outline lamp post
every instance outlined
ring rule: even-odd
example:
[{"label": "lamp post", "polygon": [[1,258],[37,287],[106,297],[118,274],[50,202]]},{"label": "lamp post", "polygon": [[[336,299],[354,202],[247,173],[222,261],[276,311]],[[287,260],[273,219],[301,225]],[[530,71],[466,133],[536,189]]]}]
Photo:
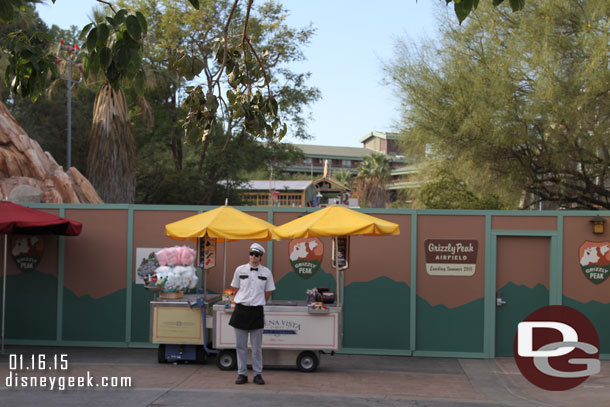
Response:
[{"label": "lamp post", "polygon": [[83,73],[81,68],[80,77],[78,81],[72,80],[72,64],[76,59],[79,52],[79,48],[77,44],[72,47],[65,45],[63,40],[61,40],[60,53],[62,59],[66,60],[68,65],[68,72],[67,77],[59,76],[62,80],[66,81],[67,91],[67,137],[66,166],[65,170],[68,171],[71,166],[71,92],[74,85],[80,83],[83,78]]}]

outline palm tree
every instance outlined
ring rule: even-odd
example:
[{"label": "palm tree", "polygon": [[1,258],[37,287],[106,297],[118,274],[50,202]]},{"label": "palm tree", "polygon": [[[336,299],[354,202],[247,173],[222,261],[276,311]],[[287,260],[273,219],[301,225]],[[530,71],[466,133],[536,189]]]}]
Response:
[{"label": "palm tree", "polygon": [[360,199],[362,205],[366,205],[367,207],[384,208],[388,199],[388,195],[385,186],[389,180],[390,176],[390,160],[383,154],[372,151],[372,154],[364,158],[359,167],[355,182],[354,194]]},{"label": "palm tree", "polygon": [[95,186],[98,193],[106,203],[133,203],[135,199],[135,187],[136,183],[135,170],[136,158],[135,137],[129,121],[129,115],[124,93],[121,89],[114,89],[107,81],[100,89],[95,101],[93,115],[93,122],[89,134],[89,145],[87,165],[87,175],[89,179]]},{"label": "palm tree", "polygon": [[351,171],[347,169],[342,169],[333,173],[332,176],[334,179],[342,185],[351,189],[351,188],[353,181],[353,177]]},{"label": "palm tree", "polygon": [[[145,36],[146,24],[141,22],[133,15],[127,16],[126,9],[112,14],[116,20],[113,27],[106,24],[107,18],[102,9],[95,9],[93,14],[96,27],[89,32],[104,27],[107,35],[90,42],[88,35],[86,45],[89,53],[90,65],[98,64],[97,70],[89,71],[89,80],[95,82],[101,81],[102,85],[96,97],[93,110],[93,121],[89,133],[89,146],[87,158],[87,176],[105,203],[131,203],[135,202],[136,178],[136,140],[131,124],[125,95],[122,88],[128,86],[134,86],[140,95],[138,101],[146,122],[150,122],[150,106],[141,95],[147,82],[142,59],[142,31]],[[132,24],[125,29],[121,21],[135,20],[135,28]],[[104,58],[98,55],[104,53],[111,56]],[[97,52],[97,59],[92,57]]]}]

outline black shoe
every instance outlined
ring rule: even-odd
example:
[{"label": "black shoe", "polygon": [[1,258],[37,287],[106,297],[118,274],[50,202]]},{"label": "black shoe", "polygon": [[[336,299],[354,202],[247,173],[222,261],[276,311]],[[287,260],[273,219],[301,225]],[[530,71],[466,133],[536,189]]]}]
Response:
[{"label": "black shoe", "polygon": [[261,375],[255,375],[253,379],[254,384],[263,385],[266,384]]},{"label": "black shoe", "polygon": [[235,384],[244,384],[248,382],[248,377],[244,375],[238,375],[237,380],[236,378]]}]

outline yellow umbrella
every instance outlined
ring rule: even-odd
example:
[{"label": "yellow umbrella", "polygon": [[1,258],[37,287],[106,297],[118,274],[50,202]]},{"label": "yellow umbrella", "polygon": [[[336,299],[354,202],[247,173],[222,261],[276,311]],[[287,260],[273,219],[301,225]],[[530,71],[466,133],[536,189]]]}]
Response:
[{"label": "yellow umbrella", "polygon": [[330,206],[296,219],[275,228],[275,232],[278,237],[286,239],[291,239],[311,237],[359,235],[372,236],[395,235],[399,234],[399,225],[379,218],[355,211],[346,207],[338,206]]},{"label": "yellow umbrella", "polygon": [[[373,236],[396,235],[400,233],[398,224],[352,210],[348,208],[340,206],[330,206],[296,219],[275,228],[275,233],[277,237],[285,239],[291,239],[311,237],[322,237],[326,236],[335,238],[335,250],[337,250],[338,246],[336,237],[340,236],[357,235]],[[336,260],[337,300],[338,305],[342,303],[342,295],[340,294],[339,271],[339,262]],[[335,252],[335,258],[338,259],[338,254]]]},{"label": "yellow umbrella", "polygon": [[166,225],[166,235],[171,238],[178,240],[184,240],[188,239],[194,241],[207,235],[213,238],[218,238],[221,243],[225,239],[230,241],[246,239],[261,240],[269,240],[273,238],[273,233],[275,226],[270,223],[228,206],[222,206],[215,209],[180,220]]},{"label": "yellow umbrella", "polygon": [[[217,238],[220,242],[246,239],[261,240],[269,240],[273,238],[275,226],[270,223],[228,206],[222,206],[215,209],[180,220],[166,225],[166,235],[172,239],[181,240],[188,240],[196,241],[206,235],[213,238]],[[226,258],[227,248],[225,243],[223,271],[223,290],[225,289],[226,269]]]}]

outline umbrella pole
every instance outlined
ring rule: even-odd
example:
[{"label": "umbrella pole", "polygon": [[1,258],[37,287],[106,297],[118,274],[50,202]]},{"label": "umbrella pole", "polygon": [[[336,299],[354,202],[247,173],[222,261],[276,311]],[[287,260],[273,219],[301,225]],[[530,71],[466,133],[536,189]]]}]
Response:
[{"label": "umbrella pole", "polygon": [[221,294],[224,293],[226,281],[226,277],[227,259],[227,240],[225,237],[224,243],[224,247],[223,254],[224,258],[223,263],[223,278]]},{"label": "umbrella pole", "polygon": [[205,268],[205,259],[203,264],[201,264],[201,238],[197,238],[197,254],[196,261],[197,265],[201,268],[203,288],[204,302],[207,301],[207,271]]},{"label": "umbrella pole", "polygon": [[4,258],[3,277],[2,300],[2,310],[1,333],[1,348],[0,353],[4,353],[5,326],[5,321],[6,285],[7,261],[7,241],[9,235],[5,234],[4,245]]},{"label": "umbrella pole", "polygon": [[338,305],[342,305],[342,295],[340,287],[339,268],[338,247],[338,238],[336,235],[334,238],[334,252],[335,262],[336,280],[337,302]]}]

